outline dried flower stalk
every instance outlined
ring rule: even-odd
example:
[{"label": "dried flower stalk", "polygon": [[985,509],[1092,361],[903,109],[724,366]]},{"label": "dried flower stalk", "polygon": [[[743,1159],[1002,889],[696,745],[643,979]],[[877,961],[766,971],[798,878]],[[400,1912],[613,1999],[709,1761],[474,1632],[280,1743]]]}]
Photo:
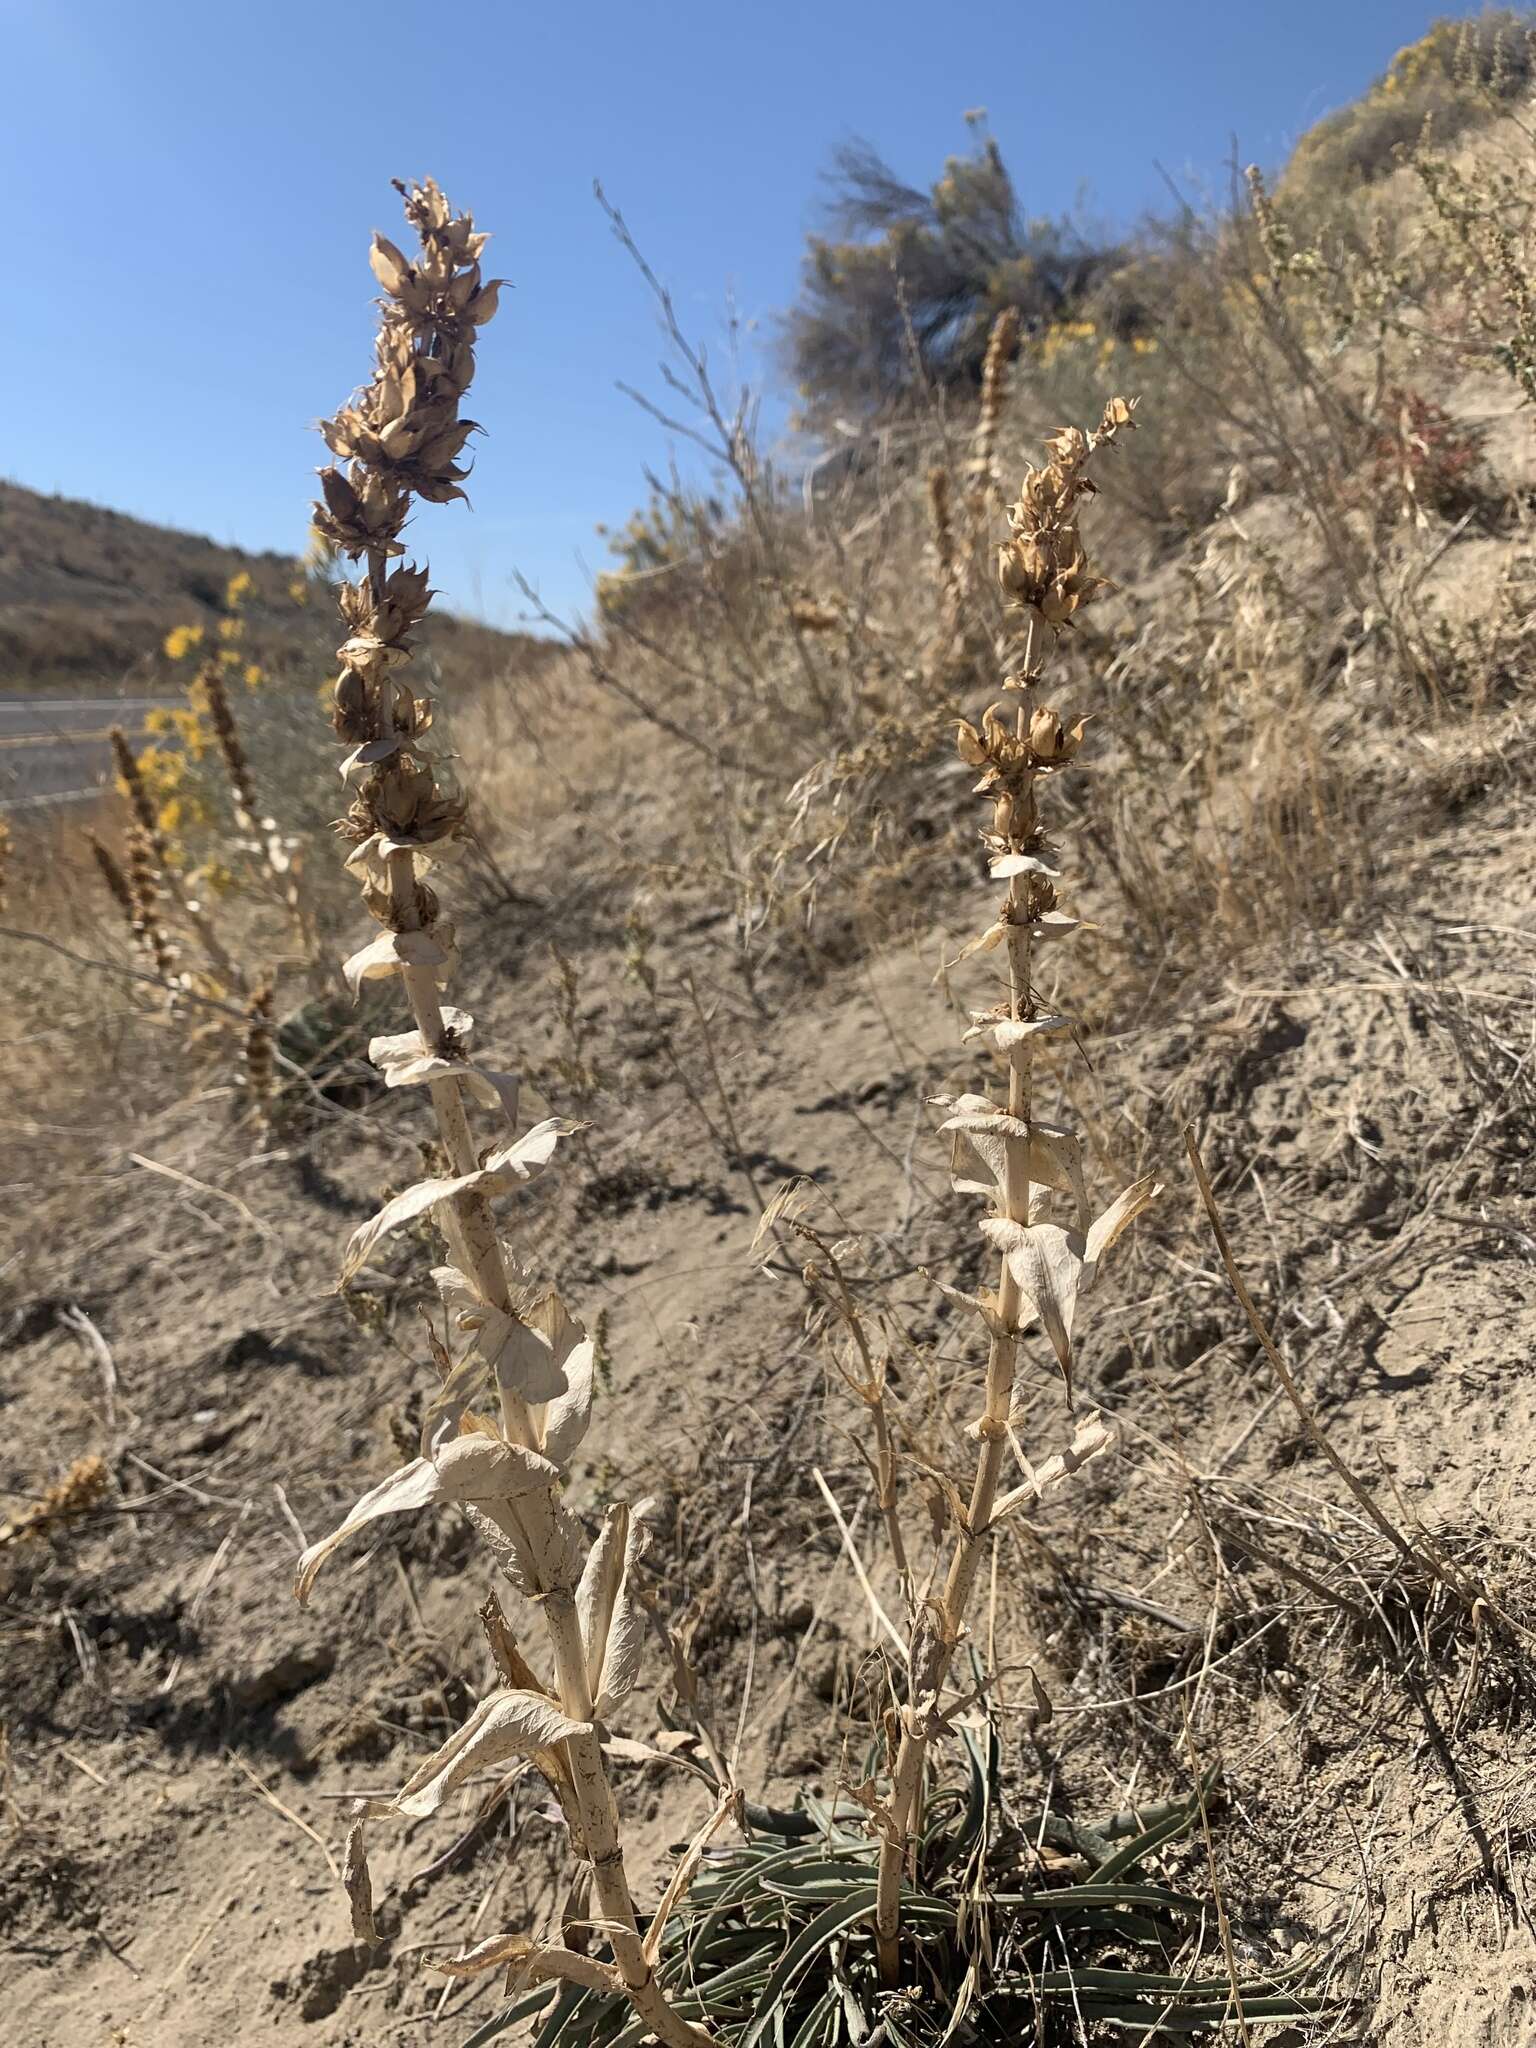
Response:
[{"label": "dried flower stalk", "polygon": [[175,975],[176,953],[159,910],[158,872],[152,840],[139,824],[129,827],[126,842],[128,860],[126,879],[133,931],[161,979],[170,982]]},{"label": "dried flower stalk", "polygon": [[121,865],[111,851],[92,833],[86,834],[94,861],[105,887],[114,900],[130,930],[134,928],[135,917],[132,893],[126,876]]},{"label": "dried flower stalk", "polygon": [[[165,838],[160,829],[152,800],[140,772],[138,763],[122,727],[113,726],[108,735],[117,777],[135,821],[124,842],[130,855],[130,885],[137,891],[136,875],[148,884],[148,900],[152,905],[162,886],[175,897],[179,908],[201,944],[208,961],[231,987],[243,987],[243,975],[201,907],[189,896],[176,877]],[[142,934],[155,957],[157,973],[167,974],[151,932]],[[96,856],[105,878],[106,870],[100,854]]]},{"label": "dried flower stalk", "polygon": [[237,820],[247,830],[255,830],[258,803],[247,755],[232,712],[220,664],[215,660],[203,665],[196,680],[205,697],[217,745],[234,798]]},{"label": "dried flower stalk", "polygon": [[[365,572],[339,592],[347,632],[335,694],[334,729],[351,748],[341,769],[354,794],[342,831],[378,936],[344,964],[348,984],[398,976],[416,1028],[369,1046],[389,1085],[427,1087],[450,1172],[405,1189],[352,1237],[343,1277],[354,1276],[386,1233],[431,1210],[441,1220],[453,1261],[434,1273],[452,1328],[468,1341],[463,1358],[438,1357],[442,1380],[417,1455],[358,1502],[341,1526],[303,1554],[296,1588],[302,1601],[331,1550],[374,1517],[448,1500],[462,1504],[508,1581],[539,1609],[557,1676],[546,1686],[504,1628],[495,1637],[503,1682],[392,1799],[367,1801],[359,1817],[432,1815],[473,1772],[519,1755],[548,1779],[590,1873],[596,1920],[613,1948],[611,1965],[513,1935],[482,1944],[455,1967],[488,1968],[513,1960],[526,1983],[554,1973],[624,1991],[655,2035],[679,2048],[711,2038],[679,2017],[660,1992],[630,1892],[598,1727],[636,1683],[642,1635],[632,1569],[645,1535],[643,1511],[613,1506],[591,1551],[560,1495],[565,1468],[589,1426],[595,1347],[552,1290],[536,1286],[499,1235],[491,1200],[528,1181],[575,1126],[552,1118],[517,1136],[517,1081],[470,1058],[471,1017],[440,1000],[457,956],[452,932],[426,879],[462,847],[466,807],[427,745],[433,705],[403,678],[413,632],[429,605],[427,570],[395,562],[413,497],[440,504],[464,495],[459,457],[475,426],[459,414],[473,375],[475,332],[496,310],[498,283],[481,281],[480,258],[487,238],[430,183],[399,189],[420,248],[413,258],[376,236],[370,262],[385,295],[371,383],[321,431],[338,462],[322,471],[316,531]],[[470,1129],[470,1104],[497,1119],[501,1133],[483,1154]],[[367,1893],[361,1835],[347,1851],[354,1907]],[[480,1410],[488,1389],[500,1408],[494,1421]]]},{"label": "dried flower stalk", "polygon": [[997,433],[1008,394],[1009,370],[1018,341],[1021,318],[1016,307],[1007,306],[997,315],[992,326],[983,365],[980,405],[975,433],[971,471],[977,495],[984,501],[997,489],[996,450]]},{"label": "dried flower stalk", "polygon": [[934,465],[927,474],[928,504],[942,598],[941,615],[942,635],[946,644],[953,641],[959,634],[964,598],[964,586],[954,530],[952,497],[949,471],[942,465]]},{"label": "dried flower stalk", "polygon": [[[986,1536],[1002,1520],[1069,1476],[1111,1440],[1097,1414],[1080,1422],[1070,1446],[1037,1468],[1023,1463],[1023,1482],[1002,1494],[1020,1337],[1039,1323],[1070,1393],[1072,1324],[1078,1297],[1092,1284],[1101,1255],[1157,1192],[1151,1178],[1134,1183],[1096,1220],[1089,1209],[1080,1138],[1034,1119],[1030,1070],[1037,1038],[1066,1027],[1066,1018],[1043,1012],[1030,979],[1034,950],[1069,935],[1080,923],[1058,906],[1059,855],[1042,828],[1038,792],[1067,768],[1079,749],[1087,719],[1067,723],[1038,693],[1058,636],[1078,611],[1110,588],[1088,563],[1078,529],[1078,504],[1094,488],[1085,468],[1091,456],[1132,425],[1132,404],[1115,398],[1094,432],[1065,428],[1048,441],[1049,462],[1027,472],[997,561],[1010,640],[1005,703],[959,725],[959,757],[982,772],[974,790],[992,806],[983,836],[993,877],[1007,883],[1006,896],[992,924],[962,948],[961,957],[1000,951],[1007,963],[1008,996],[973,1018],[968,1037],[986,1039],[1008,1064],[1006,1108],[979,1094],[943,1099],[955,1190],[985,1197],[990,1209],[980,1228],[1001,1259],[996,1287],[974,1297],[946,1288],[946,1296],[979,1317],[989,1341],[983,1410],[968,1432],[979,1446],[969,1502],[956,1527],[943,1590],[914,1617],[908,1656],[908,1689],[889,1798],[876,1815],[881,1842],[875,1929],[882,1977],[899,1981],[900,1897],[929,1744],[945,1727],[944,1690],[965,1620]],[[1072,1206],[1070,1226],[1046,1219],[1053,1195]]]},{"label": "dried flower stalk", "polygon": [[318,968],[319,943],[293,840],[285,839],[274,817],[262,815],[248,757],[230,704],[221,663],[215,659],[204,665],[196,678],[205,698],[218,749],[233,798],[237,825],[249,836],[249,849],[259,854],[292,925],[316,986],[324,989],[325,977]]},{"label": "dried flower stalk", "polygon": [[273,1022],[274,986],[269,977],[253,991],[245,1006],[247,1022],[242,1044],[242,1075],[247,1095],[263,1127],[271,1124],[274,1092]]}]

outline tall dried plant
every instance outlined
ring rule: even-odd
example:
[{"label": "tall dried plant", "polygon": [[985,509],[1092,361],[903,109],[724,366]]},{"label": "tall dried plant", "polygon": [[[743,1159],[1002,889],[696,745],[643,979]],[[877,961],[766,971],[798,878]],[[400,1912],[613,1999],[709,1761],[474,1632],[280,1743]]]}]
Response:
[{"label": "tall dried plant", "polygon": [[322,993],[328,981],[319,959],[319,940],[303,877],[302,859],[296,842],[281,831],[276,819],[262,811],[248,755],[231,705],[221,663],[215,658],[201,666],[194,687],[205,699],[216,743],[230,789],[237,826],[246,837],[241,846],[259,860],[272,894],[281,904],[297,938],[313,984]]},{"label": "tall dried plant", "polygon": [[[223,942],[204,908],[191,894],[178,874],[137,759],[122,727],[113,726],[108,735],[118,783],[135,821],[124,839],[130,858],[129,879],[138,899],[147,902],[164,939],[155,902],[162,891],[171,898],[198,941],[208,965],[226,988],[243,989],[244,979],[241,969]],[[165,948],[156,942],[154,930],[141,930],[140,934],[155,957],[157,972],[168,978],[170,971]],[[98,856],[104,877],[107,871]]]},{"label": "tall dried plant", "polygon": [[1010,366],[1018,344],[1021,320],[1017,307],[1007,306],[997,315],[992,326],[983,365],[980,406],[975,431],[971,466],[972,487],[979,500],[1001,502],[997,473],[997,433],[1007,401]]},{"label": "tall dried plant", "polygon": [[[613,1962],[516,1934],[492,1938],[452,1965],[456,1971],[510,1965],[524,1984],[551,1977],[626,1994],[646,2026],[669,2045],[707,2042],[663,1997],[653,1971],[665,1909],[642,1938],[630,1890],[600,1726],[635,1683],[643,1634],[632,1569],[643,1539],[643,1512],[612,1506],[591,1549],[561,1496],[566,1468],[590,1423],[595,1347],[552,1290],[537,1285],[499,1233],[492,1199],[515,1190],[546,1164],[571,1125],[551,1118],[517,1136],[517,1081],[470,1058],[471,1017],[441,1000],[458,955],[432,881],[464,843],[465,804],[428,744],[434,706],[405,676],[413,632],[430,604],[427,570],[403,564],[401,533],[415,498],[442,504],[463,496],[460,457],[475,426],[459,410],[474,373],[476,331],[495,313],[499,283],[481,279],[485,239],[431,181],[400,190],[420,247],[412,257],[376,236],[370,262],[384,293],[372,380],[322,431],[337,463],[322,470],[318,532],[364,572],[339,590],[345,627],[333,725],[350,750],[341,769],[354,794],[341,831],[378,936],[344,964],[353,991],[372,978],[398,978],[415,1028],[371,1043],[388,1085],[427,1088],[450,1173],[408,1187],[352,1236],[343,1277],[354,1276],[386,1234],[430,1210],[444,1229],[452,1261],[433,1273],[463,1355],[438,1350],[441,1383],[427,1413],[419,1454],[367,1493],[336,1530],[303,1553],[296,1586],[302,1601],[336,1545],[378,1517],[446,1500],[461,1504],[504,1576],[538,1613],[555,1670],[552,1686],[533,1669],[496,1609],[488,1636],[502,1682],[392,1798],[363,1801],[348,1847],[347,1875],[358,1935],[370,1935],[369,1883],[361,1830],[367,1817],[429,1816],[480,1769],[522,1757],[545,1776],[565,1816]],[[471,1109],[493,1118],[498,1134],[483,1151],[471,1131]]]},{"label": "tall dried plant", "polygon": [[[968,1502],[952,1513],[952,1540],[943,1584],[915,1607],[907,1655],[907,1687],[889,1794],[874,1813],[881,1840],[875,1929],[881,1975],[888,1985],[900,1980],[901,1889],[910,1858],[929,1748],[947,1724],[946,1688],[988,1535],[1003,1520],[1067,1478],[1111,1439],[1097,1414],[1080,1421],[1068,1449],[1033,1467],[1018,1450],[1012,1414],[1021,1338],[1039,1326],[1071,1397],[1073,1315],[1105,1252],[1157,1191],[1150,1177],[1134,1183],[1097,1219],[1090,1211],[1080,1138],[1034,1115],[1031,1064],[1040,1037],[1067,1029],[1067,1019],[1044,1008],[1031,977],[1037,952],[1068,936],[1080,923],[1058,903],[1059,855],[1042,822],[1039,796],[1078,754],[1087,719],[1068,720],[1041,697],[1044,678],[1059,637],[1079,611],[1110,588],[1086,558],[1078,526],[1080,501],[1093,490],[1087,462],[1132,424],[1132,402],[1115,398],[1092,433],[1066,427],[1048,441],[1049,463],[1028,470],[996,563],[1009,636],[1003,701],[959,726],[959,757],[981,773],[974,790],[991,808],[982,836],[992,876],[1007,888],[992,924],[963,947],[960,957],[997,954],[1007,966],[1007,995],[973,1017],[969,1037],[989,1041],[1009,1071],[1005,1105],[977,1093],[944,1099],[955,1189],[989,1204],[979,1228],[1000,1259],[995,1287],[973,1297],[945,1287],[946,1296],[979,1319],[989,1343],[982,1412],[968,1429],[978,1451]],[[1021,1480],[1003,1489],[1010,1445],[1017,1454]],[[1064,1200],[1072,1220],[1052,1221],[1051,1207]]]},{"label": "tall dried plant", "polygon": [[126,841],[128,859],[126,882],[133,932],[161,980],[172,986],[176,974],[177,954],[161,914],[158,876],[153,843],[142,827],[136,824],[129,828]]}]

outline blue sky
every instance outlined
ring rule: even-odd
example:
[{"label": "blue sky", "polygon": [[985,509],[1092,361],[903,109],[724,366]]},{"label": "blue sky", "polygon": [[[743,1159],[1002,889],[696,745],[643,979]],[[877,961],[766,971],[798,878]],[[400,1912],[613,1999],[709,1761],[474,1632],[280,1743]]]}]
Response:
[{"label": "blue sky", "polygon": [[1124,224],[1163,199],[1157,167],[1217,182],[1231,149],[1274,165],[1306,125],[1355,94],[1437,16],[1478,8],[1379,0],[1081,0],[1069,7],[989,0],[952,8],[906,0],[734,0],[734,4],[400,0],[0,0],[7,97],[0,161],[11,202],[5,263],[14,370],[0,473],[250,547],[302,548],[318,443],[308,428],[366,374],[371,327],[368,231],[400,232],[389,177],[431,174],[494,235],[492,268],[514,282],[485,338],[473,409],[486,428],[471,489],[474,507],[428,511],[413,531],[449,601],[509,625],[523,606],[509,578],[520,567],[556,607],[579,607],[604,551],[593,525],[621,522],[645,494],[641,468],[667,462],[666,435],[613,388],[620,378],[656,391],[660,336],[644,289],[611,239],[590,192],[600,176],[697,336],[723,350],[728,296],[749,325],[747,370],[762,376],[760,337],[791,296],[827,155],[840,140],[863,136],[919,184],[966,142],[965,109],[984,105],[1030,212],[1050,213],[1084,201],[1094,218]]}]

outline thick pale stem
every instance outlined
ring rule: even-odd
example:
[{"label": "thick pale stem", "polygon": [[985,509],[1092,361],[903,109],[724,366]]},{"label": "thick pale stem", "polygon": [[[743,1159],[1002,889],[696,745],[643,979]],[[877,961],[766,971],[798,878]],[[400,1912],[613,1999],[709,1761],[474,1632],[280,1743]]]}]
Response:
[{"label": "thick pale stem", "polygon": [[[996,1293],[1000,1331],[989,1344],[983,1414],[972,1430],[980,1442],[966,1518],[957,1531],[935,1625],[926,1637],[923,1653],[909,1672],[909,1693],[893,1775],[889,1820],[880,1850],[875,1923],[878,1968],[885,1986],[900,1982],[900,1891],[921,1794],[928,1747],[936,1729],[942,1690],[962,1634],[1003,1467],[1016,1370],[1016,1328],[1022,1299],[1006,1258],[1002,1259]],[[1011,1018],[1022,1022],[1030,1012],[1030,936],[1027,927],[1012,920],[1026,905],[1023,877],[1011,881],[1007,902]],[[1006,1177],[1001,1212],[1009,1221],[1028,1224],[1031,1193],[1027,1145],[1006,1147]],[[1027,1125],[1032,1114],[1028,1040],[1010,1058],[1008,1113]],[[1018,714],[1019,737],[1026,732],[1030,705],[1027,693]]]},{"label": "thick pale stem", "polygon": [[[586,1855],[593,1872],[593,1896],[628,1997],[660,2039],[676,2048],[697,2048],[712,2041],[710,2034],[689,2024],[674,2012],[660,1989],[643,1948],[620,1845],[618,1816],[596,1732],[569,1741],[565,1746]],[[545,1598],[542,1608],[555,1662],[562,1707],[572,1719],[590,1722],[594,1711],[574,1596],[563,1588]]]},{"label": "thick pale stem", "polygon": [[[593,1892],[627,1997],[667,2048],[712,2048],[713,2036],[681,2019],[670,2007],[644,1954],[620,1840],[617,1810],[596,1731],[565,1744],[583,1850],[593,1869]],[[508,1311],[512,1306],[511,1289],[491,1207],[483,1196],[470,1192],[451,1204],[452,1247],[485,1300]],[[573,1720],[591,1723],[593,1704],[573,1589],[567,1585],[544,1586],[539,1604],[553,1653],[562,1710]],[[460,1083],[451,1077],[432,1082],[429,1091],[443,1145],[455,1175],[476,1171],[479,1161]],[[401,979],[413,1019],[425,1046],[441,1048],[447,1032],[432,968],[401,964]],[[562,1554],[552,1493],[529,1495],[516,1504],[517,1531],[535,1562]],[[391,919],[397,930],[420,929],[421,919],[413,855],[407,851],[390,856]],[[536,1449],[537,1432],[527,1403],[511,1389],[502,1389],[503,1422],[509,1439]],[[369,565],[377,592],[382,580],[382,561]]]}]

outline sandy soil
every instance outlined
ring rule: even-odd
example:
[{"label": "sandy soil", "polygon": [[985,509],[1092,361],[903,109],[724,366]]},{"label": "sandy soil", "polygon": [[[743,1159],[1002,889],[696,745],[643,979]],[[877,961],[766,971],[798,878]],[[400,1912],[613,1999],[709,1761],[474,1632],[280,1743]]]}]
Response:
[{"label": "sandy soil", "polygon": [[[1224,1763],[1218,1859],[1240,1942],[1333,1945],[1342,2038],[1383,2045],[1528,2043],[1535,1963],[1525,1895],[1536,1811],[1522,1665],[1506,1643],[1526,1596],[1536,1450],[1532,834],[1512,754],[1451,817],[1384,857],[1380,901],[1359,924],[1158,989],[1077,1081],[1104,1186],[1154,1164],[1168,1184],[1086,1327],[1080,1394],[1119,1419],[1122,1451],[1000,1558],[993,1621],[1037,1661],[1056,1714],[1008,1741],[1009,1772],[1084,1810],[1183,1789],[1191,1764],[1180,1708],[1195,1697],[1198,1758]],[[559,1896],[557,1831],[526,1782],[486,1818],[374,1831],[383,1948],[354,1947],[337,1878],[343,1795],[394,1785],[488,1683],[475,1617],[487,1569],[450,1517],[404,1521],[346,1555],[303,1613],[288,1591],[295,1550],[394,1462],[425,1375],[415,1323],[425,1247],[405,1242],[380,1260],[364,1328],[332,1291],[339,1244],[385,1183],[413,1177],[421,1122],[372,1100],[247,1157],[213,1099],[159,1113],[91,1184],[30,1204],[6,1279],[0,1489],[18,1507],[87,1451],[110,1463],[107,1500],[49,1540],[0,1548],[7,1854],[0,1868],[0,1937],[8,1962],[6,2040],[41,2048],[461,2041],[494,2006],[494,1985],[447,1988],[422,1965],[431,1947],[537,1920]],[[841,1706],[871,1665],[874,1633],[812,1468],[853,1515],[867,1491],[846,1398],[829,1386],[793,1278],[765,1274],[749,1249],[756,1197],[792,1172],[814,1177],[861,1232],[910,1340],[901,1389],[938,1454],[960,1456],[955,1428],[924,1414],[924,1377],[963,1383],[970,1346],[921,1269],[963,1282],[979,1273],[968,1206],[950,1196],[927,1095],[980,1073],[934,974],[945,936],[934,926],[800,988],[785,977],[760,1020],[734,985],[702,983],[749,1170],[732,1165],[677,1082],[657,1020],[622,976],[603,883],[551,848],[543,905],[488,914],[467,953],[483,1041],[547,1062],[556,1033],[516,992],[554,921],[581,968],[583,1044],[602,1084],[586,1139],[520,1203],[515,1225],[582,1313],[603,1311],[611,1374],[572,1496],[583,1512],[619,1491],[660,1493],[670,1531],[655,1562],[662,1604],[695,1612],[694,1652],[716,1720],[753,1788],[782,1798],[838,1780]],[[1306,1438],[1223,1278],[1181,1148],[1195,1119],[1242,1265],[1328,1437],[1405,1527],[1421,1523],[1494,1604],[1472,1618],[1410,1581]],[[647,1884],[701,1807],[685,1780],[644,1765],[624,1777]],[[710,927],[685,902],[667,907],[672,962],[718,974]],[[1042,1444],[1060,1430],[1060,1384],[1042,1372],[1025,1411]],[[664,1665],[655,1650],[625,1732],[650,1734]],[[1374,1634],[1315,1588],[1319,1574],[1382,1620]],[[1062,971],[1088,976],[1109,934]]]}]

